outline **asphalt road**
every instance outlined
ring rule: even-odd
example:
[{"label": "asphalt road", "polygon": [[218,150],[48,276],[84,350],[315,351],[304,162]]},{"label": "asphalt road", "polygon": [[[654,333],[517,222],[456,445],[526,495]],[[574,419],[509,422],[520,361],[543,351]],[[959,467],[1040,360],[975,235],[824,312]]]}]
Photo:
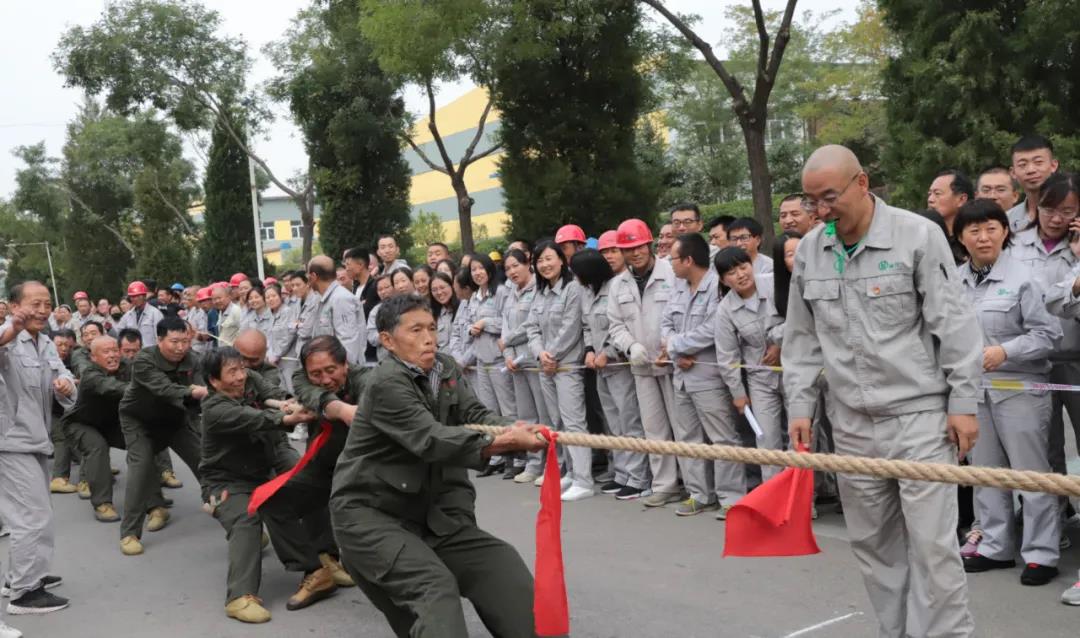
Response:
[{"label": "asphalt road", "polygon": [[[707,514],[688,519],[676,518],[671,508],[645,511],[639,504],[600,497],[564,506],[564,549],[573,636],[594,638],[839,637],[876,636],[876,624],[846,539],[842,517],[825,509],[814,527],[823,553],[809,557],[774,559],[722,559],[723,524]],[[171,524],[160,532],[144,534],[145,555],[125,558],[118,549],[118,524],[100,524],[92,518],[90,504],[72,495],[54,496],[57,536],[54,571],[65,579],[56,592],[73,600],[70,609],[40,617],[7,617],[30,638],[128,638],[363,636],[392,636],[379,613],[356,588],[341,590],[334,598],[302,611],[288,612],[284,603],[298,583],[298,576],[285,572],[270,550],[265,553],[262,596],[274,619],[262,626],[242,625],[223,614],[227,548],[221,526],[200,510],[198,492],[190,472],[177,459],[176,468],[186,487],[167,492],[176,501]],[[1080,562],[1080,533],[1070,532],[1077,547],[1064,553],[1060,578],[1044,588],[1021,587],[1018,569],[975,575],[969,582],[979,637],[1074,637],[1080,634],[1080,609],[1059,604],[1059,593],[1074,582]],[[531,565],[538,489],[492,478],[476,479],[480,525],[513,543]],[[474,612],[466,606],[473,636],[488,636]],[[121,501],[125,474],[120,474],[116,494]],[[114,466],[123,467],[122,453],[114,452]],[[0,541],[0,556],[6,556],[7,541]]]}]

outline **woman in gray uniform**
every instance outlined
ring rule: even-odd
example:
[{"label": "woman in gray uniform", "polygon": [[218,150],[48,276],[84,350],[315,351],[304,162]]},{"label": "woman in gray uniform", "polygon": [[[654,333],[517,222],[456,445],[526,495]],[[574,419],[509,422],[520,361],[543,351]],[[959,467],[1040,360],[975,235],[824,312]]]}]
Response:
[{"label": "woman in gray uniform", "polygon": [[268,339],[269,345],[267,359],[273,365],[279,368],[281,375],[282,387],[292,395],[292,375],[298,367],[298,360],[292,356],[297,335],[293,325],[297,319],[298,306],[284,303],[281,293],[281,287],[277,284],[272,284],[266,287],[264,296],[268,307],[272,315],[272,322]]},{"label": "woman in gray uniform", "polygon": [[[1042,383],[1048,382],[1051,365],[1047,357],[1062,337],[1061,327],[1044,306],[1042,288],[1026,265],[1002,251],[1011,241],[1008,218],[995,201],[976,199],[962,206],[954,222],[954,233],[970,260],[960,267],[962,288],[976,311],[983,334],[983,380],[1006,379]],[[1047,392],[984,389],[980,392],[978,412],[979,436],[971,452],[972,465],[1050,472],[1047,451],[1052,399]],[[1026,566],[1020,579],[1024,585],[1044,585],[1058,575],[1060,516],[1057,496],[1023,491],[1023,527],[1018,548]],[[975,506],[983,537],[975,554],[963,558],[965,571],[971,573],[1014,567],[1018,539],[1011,491],[976,487]]]}]

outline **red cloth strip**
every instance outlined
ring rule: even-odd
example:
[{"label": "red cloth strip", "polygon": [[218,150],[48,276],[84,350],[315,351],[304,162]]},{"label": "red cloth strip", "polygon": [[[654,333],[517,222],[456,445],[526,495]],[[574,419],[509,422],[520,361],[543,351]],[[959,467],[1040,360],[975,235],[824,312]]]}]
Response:
[{"label": "red cloth strip", "polygon": [[545,428],[541,431],[548,444],[543,484],[541,490],[541,503],[536,525],[536,557],[534,573],[534,621],[537,635],[542,637],[565,636],[569,634],[569,618],[561,540],[561,480],[556,448],[557,434]]},{"label": "red cloth strip", "polygon": [[270,498],[290,479],[304,468],[326,443],[329,439],[333,424],[327,420],[321,420],[320,425],[321,429],[304,454],[293,468],[284,473],[280,474],[269,481],[258,486],[251,495],[248,506],[248,516],[254,516],[260,506]]}]

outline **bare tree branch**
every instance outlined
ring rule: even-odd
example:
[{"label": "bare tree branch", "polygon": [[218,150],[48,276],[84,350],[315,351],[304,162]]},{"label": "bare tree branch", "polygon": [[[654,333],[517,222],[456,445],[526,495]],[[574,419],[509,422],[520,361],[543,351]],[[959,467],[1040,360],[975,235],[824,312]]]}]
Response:
[{"label": "bare tree branch", "polygon": [[115,236],[118,241],[129,253],[133,259],[137,256],[133,247],[127,242],[119,231],[114,227],[106,222],[104,218],[83,201],[77,194],[65,185],[61,183],[48,182],[50,186],[66,194],[71,201],[77,204],[88,214],[97,220],[101,226]]},{"label": "bare tree branch", "polygon": [[767,81],[771,86],[771,80],[767,80],[766,71],[768,65],[769,47],[769,38],[763,10],[761,4],[761,0],[752,0],[755,23],[759,39],[757,70],[757,75],[755,89],[755,97],[762,89],[769,90],[764,85]]},{"label": "bare tree branch", "polygon": [[402,137],[421,159],[426,164],[433,170],[449,176],[449,174],[446,169],[435,164],[419,146],[415,143],[410,135],[407,132],[402,135]]},{"label": "bare tree branch", "polygon": [[489,116],[492,106],[492,101],[489,97],[478,123],[476,132],[471,142],[465,151],[460,162],[458,172],[462,174],[469,164],[480,158],[473,158],[473,154],[479,141],[482,139],[487,119]]},{"label": "bare tree branch", "polygon": [[429,78],[425,83],[425,88],[428,96],[429,106],[429,115],[428,128],[433,137],[442,159],[446,168],[446,174],[451,175],[454,173],[454,163],[449,155],[437,126],[436,121],[436,109],[432,82]]},{"label": "bare tree branch", "polygon": [[769,80],[769,91],[761,97],[755,94],[755,107],[759,104],[762,109],[766,107],[769,95],[774,84],[787,45],[790,39],[790,30],[796,6],[797,0],[788,0],[783,18],[775,39],[766,75]]},{"label": "bare tree branch", "polygon": [[155,192],[161,200],[174,214],[184,227],[187,233],[194,236],[198,236],[198,232],[191,223],[189,218],[186,212],[182,211],[171,202],[162,191],[156,173],[153,174],[153,185]]},{"label": "bare tree branch", "polygon": [[481,152],[476,154],[472,159],[470,164],[475,163],[480,160],[503,149],[501,144],[497,144]]}]

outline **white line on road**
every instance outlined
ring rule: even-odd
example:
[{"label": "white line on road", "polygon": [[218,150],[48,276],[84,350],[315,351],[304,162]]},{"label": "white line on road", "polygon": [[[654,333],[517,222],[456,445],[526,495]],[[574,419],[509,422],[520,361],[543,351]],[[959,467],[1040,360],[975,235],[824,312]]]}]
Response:
[{"label": "white line on road", "polygon": [[853,612],[830,619],[801,629],[785,635],[781,638],[794,638],[798,636],[802,636],[808,634],[817,630],[843,621],[853,617],[862,615],[862,612]]}]

